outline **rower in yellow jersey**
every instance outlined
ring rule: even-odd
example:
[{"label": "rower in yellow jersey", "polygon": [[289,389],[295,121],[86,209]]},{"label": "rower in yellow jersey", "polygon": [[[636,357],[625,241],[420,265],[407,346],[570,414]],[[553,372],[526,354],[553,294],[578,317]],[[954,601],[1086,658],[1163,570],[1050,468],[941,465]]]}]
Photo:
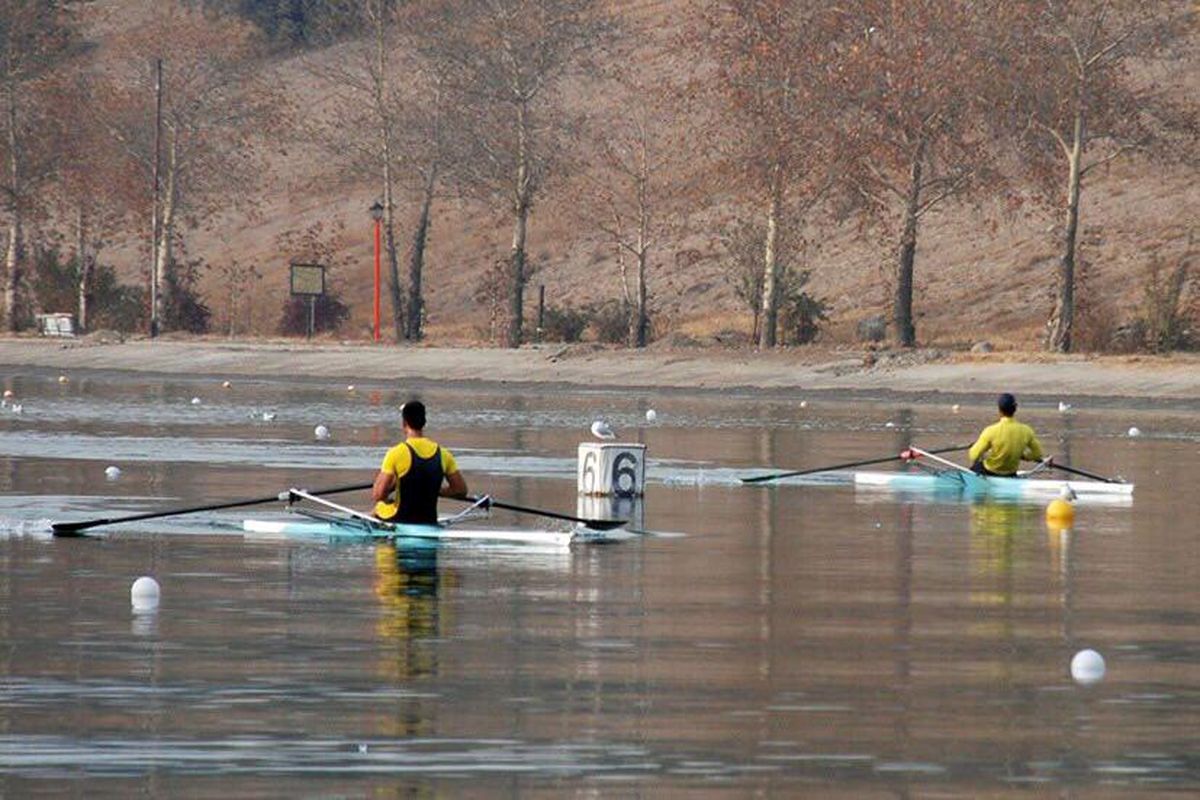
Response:
[{"label": "rower in yellow jersey", "polygon": [[1010,477],[1015,475],[1022,460],[1039,461],[1045,459],[1042,447],[1031,427],[1014,419],[1017,407],[1013,394],[1005,393],[998,397],[999,420],[983,430],[978,439],[967,453],[972,465],[971,470],[982,475]]},{"label": "rower in yellow jersey", "polygon": [[387,451],[373,485],[372,498],[375,502],[375,515],[381,519],[397,523],[433,525],[437,523],[437,503],[439,497],[465,498],[468,488],[452,454],[436,442],[425,437],[426,409],[421,401],[409,401],[402,406],[401,413],[405,439]]}]

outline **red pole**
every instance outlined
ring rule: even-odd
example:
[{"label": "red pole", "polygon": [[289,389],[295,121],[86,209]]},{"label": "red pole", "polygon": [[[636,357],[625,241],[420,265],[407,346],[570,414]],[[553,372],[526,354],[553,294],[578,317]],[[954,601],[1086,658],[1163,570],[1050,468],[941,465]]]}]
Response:
[{"label": "red pole", "polygon": [[381,221],[376,219],[374,234],[374,291],[373,298],[374,342],[380,342],[380,322],[381,318],[380,299],[381,253]]}]

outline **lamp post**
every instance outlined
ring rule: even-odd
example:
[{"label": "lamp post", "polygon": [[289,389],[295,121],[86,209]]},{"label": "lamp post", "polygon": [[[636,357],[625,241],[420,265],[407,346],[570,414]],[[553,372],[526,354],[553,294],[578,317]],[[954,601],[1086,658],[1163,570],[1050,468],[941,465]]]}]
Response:
[{"label": "lamp post", "polygon": [[373,303],[373,331],[375,343],[380,341],[380,323],[381,319],[380,298],[381,266],[381,224],[384,208],[381,202],[377,200],[370,208],[370,215],[374,222],[374,280]]}]

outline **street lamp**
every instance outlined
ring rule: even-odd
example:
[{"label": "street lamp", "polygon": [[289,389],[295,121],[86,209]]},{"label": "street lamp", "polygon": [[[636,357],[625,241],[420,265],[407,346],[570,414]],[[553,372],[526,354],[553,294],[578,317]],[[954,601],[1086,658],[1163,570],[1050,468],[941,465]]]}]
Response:
[{"label": "street lamp", "polygon": [[373,330],[375,343],[380,341],[380,321],[381,317],[380,308],[381,256],[381,223],[383,216],[384,208],[381,201],[377,200],[370,208],[370,215],[374,222],[374,282],[373,305]]}]

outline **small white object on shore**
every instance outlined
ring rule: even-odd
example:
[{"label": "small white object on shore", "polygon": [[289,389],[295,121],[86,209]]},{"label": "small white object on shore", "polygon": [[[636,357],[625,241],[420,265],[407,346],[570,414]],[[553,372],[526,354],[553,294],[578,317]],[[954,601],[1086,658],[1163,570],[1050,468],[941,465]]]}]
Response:
[{"label": "small white object on shore", "polygon": [[147,576],[142,576],[135,580],[131,587],[130,593],[133,609],[139,611],[147,611],[156,609],[160,600],[160,586],[154,578]]},{"label": "small white object on shore", "polygon": [[956,414],[960,412],[961,409],[960,404],[953,404],[951,408],[952,412]]},{"label": "small white object on shore", "polygon": [[653,409],[648,409],[645,414],[645,418],[648,423],[654,423],[657,418],[657,412]]},{"label": "small white object on shore", "polygon": [[352,384],[348,385],[347,384],[346,391],[349,392],[353,392],[356,390],[356,386]]},{"label": "small white object on shore", "polygon": [[105,476],[108,481],[115,481],[119,479],[121,475],[121,469],[113,464],[105,468]]},{"label": "small white object on shore", "polygon": [[1141,435],[1141,431],[1135,426],[1129,428],[1128,433],[1128,437],[1137,437]]},{"label": "small white object on shore", "polygon": [[6,389],[3,393],[3,398],[7,399],[12,398],[15,396],[13,391],[10,389]]},{"label": "small white object on shore", "polygon": [[276,412],[263,411],[261,415],[261,419],[265,422],[269,422],[273,421],[276,417]]},{"label": "small white object on shore", "polygon": [[202,402],[200,398],[198,397],[193,397],[190,401],[192,405],[200,405]]},{"label": "small white object on shore", "polygon": [[1106,672],[1106,664],[1101,654],[1091,649],[1085,649],[1076,653],[1070,662],[1070,670],[1072,678],[1081,685],[1092,685],[1102,680]]},{"label": "small white object on shore", "polygon": [[319,424],[314,429],[314,435],[317,440],[328,440],[330,437],[330,430],[323,424]]},{"label": "small white object on shore", "polygon": [[1072,405],[1061,401],[1058,404],[1058,409],[1060,413],[1066,413],[1072,409]]},{"label": "small white object on shore", "polygon": [[58,381],[60,384],[64,384],[69,382],[69,378],[65,375],[61,375],[58,377]]},{"label": "small white object on shore", "polygon": [[885,428],[894,428],[896,424],[892,421],[887,421],[885,424]]},{"label": "small white object on shore", "polygon": [[803,409],[803,408],[807,408],[808,404],[806,400],[801,400],[799,404],[799,407]]},{"label": "small white object on shore", "polygon": [[229,380],[225,380],[222,384],[223,389],[224,388],[231,388],[232,384]]},{"label": "small white object on shore", "polygon": [[603,439],[615,439],[615,433],[609,424],[602,420],[597,420],[592,423],[591,432],[596,438]]}]

